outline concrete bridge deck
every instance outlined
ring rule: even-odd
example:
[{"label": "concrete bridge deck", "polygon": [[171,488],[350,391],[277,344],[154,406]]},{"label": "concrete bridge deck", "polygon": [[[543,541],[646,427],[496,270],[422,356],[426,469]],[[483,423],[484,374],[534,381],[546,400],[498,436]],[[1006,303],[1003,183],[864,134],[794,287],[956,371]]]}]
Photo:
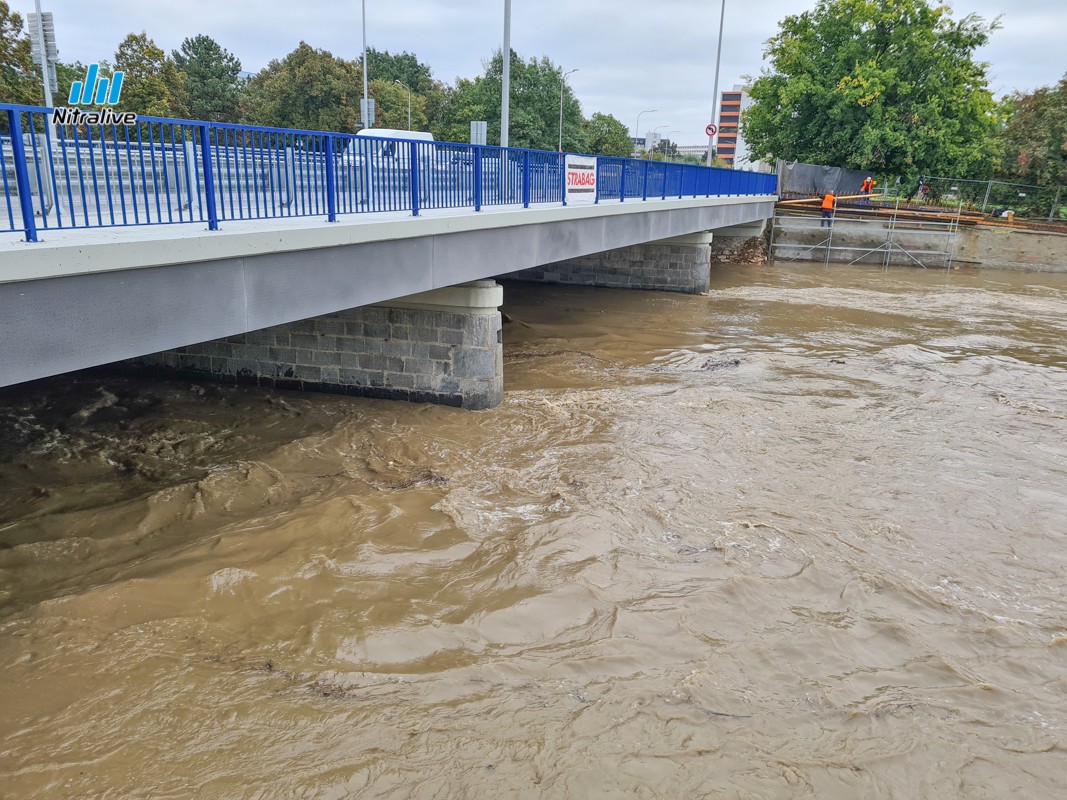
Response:
[{"label": "concrete bridge deck", "polygon": [[733,196],[619,202],[585,206],[433,210],[415,218],[403,212],[358,215],[333,223],[311,218],[227,222],[217,231],[206,232],[200,225],[50,231],[38,242],[0,241],[0,386],[215,340],[582,256],[765,219],[772,213],[774,196]]}]

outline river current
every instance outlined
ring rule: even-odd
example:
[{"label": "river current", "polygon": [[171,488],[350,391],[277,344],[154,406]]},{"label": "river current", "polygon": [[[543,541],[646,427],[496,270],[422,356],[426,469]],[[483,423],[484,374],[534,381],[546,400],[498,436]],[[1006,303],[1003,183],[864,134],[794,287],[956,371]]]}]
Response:
[{"label": "river current", "polygon": [[0,798],[820,798],[1057,799],[1067,790],[1067,274],[800,265],[715,267],[708,296],[506,284],[505,403],[488,412],[256,389],[78,374],[0,392]]}]

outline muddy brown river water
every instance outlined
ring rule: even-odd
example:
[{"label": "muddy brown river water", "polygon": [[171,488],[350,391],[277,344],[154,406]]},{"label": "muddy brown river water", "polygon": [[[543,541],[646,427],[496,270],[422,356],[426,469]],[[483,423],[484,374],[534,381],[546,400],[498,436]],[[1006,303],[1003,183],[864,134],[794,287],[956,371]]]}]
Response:
[{"label": "muddy brown river water", "polygon": [[0,798],[939,798],[1065,798],[1067,782],[1067,274],[791,266],[716,268],[709,297],[507,284],[506,402],[489,412],[261,390],[78,375],[0,393]]}]

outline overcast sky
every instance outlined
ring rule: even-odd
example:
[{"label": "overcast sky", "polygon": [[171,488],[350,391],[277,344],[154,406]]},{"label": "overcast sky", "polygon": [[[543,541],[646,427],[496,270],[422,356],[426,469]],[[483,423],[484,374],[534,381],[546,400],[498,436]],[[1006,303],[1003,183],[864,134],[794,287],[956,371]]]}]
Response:
[{"label": "overcast sky", "polygon": [[[658,109],[641,117],[641,132],[657,127],[683,145],[704,142],[703,128],[710,119],[720,3],[714,0],[512,0],[512,48],[524,58],[547,56],[567,70],[579,69],[567,78],[587,115],[597,111],[613,114],[633,131],[640,111]],[[244,69],[254,72],[291,51],[302,40],[346,58],[358,58],[361,50],[361,5],[355,0],[258,0],[254,3],[193,0],[90,0],[43,0],[42,10],[54,12],[60,57],[85,62],[111,57],[126,33],[144,31],[169,52],[190,36],[207,33],[240,58]],[[482,72],[482,64],[502,42],[504,0],[367,0],[367,44],[380,50],[413,52],[442,80],[452,82],[458,76],[472,78]],[[996,95],[1056,83],[1067,71],[1067,1],[1058,0],[950,0],[956,18],[974,12],[988,19],[1000,16],[1002,27],[978,56],[990,64],[991,87]],[[727,0],[719,89],[727,88],[764,68],[763,46],[784,16],[813,8],[816,0]],[[33,0],[9,0],[14,11],[33,12]]]}]

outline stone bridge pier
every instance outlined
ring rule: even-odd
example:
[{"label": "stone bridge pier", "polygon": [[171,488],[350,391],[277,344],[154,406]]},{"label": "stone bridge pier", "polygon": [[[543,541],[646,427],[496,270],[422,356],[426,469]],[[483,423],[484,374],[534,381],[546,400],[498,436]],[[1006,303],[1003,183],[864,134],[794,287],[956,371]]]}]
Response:
[{"label": "stone bridge pier", "polygon": [[706,292],[709,287],[712,232],[703,232],[644,243],[564,260],[512,273],[502,277],[513,280],[573,285],[667,291],[695,294]]},{"label": "stone bridge pier", "polygon": [[469,409],[489,409],[503,400],[502,319],[499,311],[504,289],[494,280],[480,280],[396,299],[135,358],[125,364],[158,375],[258,385],[268,387],[442,404]]}]

